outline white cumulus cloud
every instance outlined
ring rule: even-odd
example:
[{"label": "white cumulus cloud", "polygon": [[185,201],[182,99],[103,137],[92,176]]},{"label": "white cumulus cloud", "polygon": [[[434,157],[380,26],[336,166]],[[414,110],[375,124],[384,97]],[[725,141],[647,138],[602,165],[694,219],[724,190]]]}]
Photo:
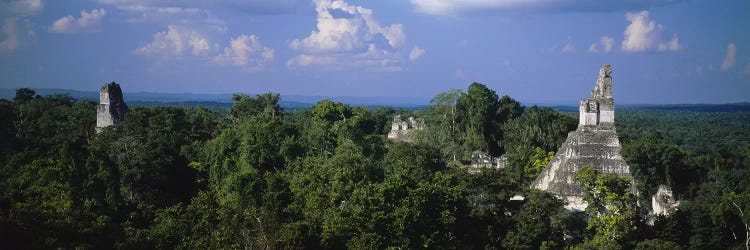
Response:
[{"label": "white cumulus cloud", "polygon": [[173,56],[182,56],[187,54],[191,54],[196,56],[205,54],[211,49],[209,41],[205,37],[196,31],[176,26],[170,25],[166,31],[159,32],[153,35],[153,40],[147,44],[132,51],[137,54],[172,57]]},{"label": "white cumulus cloud", "polygon": [[[317,16],[316,30],[312,31],[308,37],[293,40],[290,44],[291,48],[302,51],[300,55],[287,61],[287,66],[291,67],[300,66],[323,66],[334,69],[362,66],[380,70],[397,70],[403,56],[401,52],[405,42],[405,36],[402,24],[381,25],[379,21],[374,18],[372,10],[360,6],[350,5],[343,0],[314,0]],[[333,15],[343,13],[340,17]],[[379,45],[378,40],[385,41]]]},{"label": "white cumulus cloud", "polygon": [[74,17],[75,16],[69,15],[61,18],[55,21],[49,29],[50,32],[57,33],[65,33],[88,32],[93,32],[101,30],[101,22],[104,17],[107,13],[105,9],[94,9],[89,12],[85,10],[81,10],[79,19]]},{"label": "white cumulus cloud", "polygon": [[735,65],[736,61],[736,47],[734,43],[729,43],[727,47],[727,53],[720,67],[721,71],[726,71],[730,69]]},{"label": "white cumulus cloud", "polygon": [[662,42],[663,26],[650,19],[649,12],[644,10],[644,11],[632,13],[630,12],[626,13],[625,17],[630,23],[626,28],[624,32],[624,37],[621,49],[626,52],[643,52],[656,50],[659,51],[678,51],[683,47],[679,43],[679,39],[677,34],[673,34],[672,39],[666,42]]},{"label": "white cumulus cloud", "polygon": [[241,35],[231,40],[229,47],[226,47],[222,53],[214,57],[214,61],[218,64],[223,65],[231,65],[238,66],[245,70],[252,71],[258,71],[263,69],[274,60],[274,50],[271,48],[263,46],[258,37],[254,35]]},{"label": "white cumulus cloud", "polygon": [[599,44],[595,43],[591,44],[589,47],[588,52],[595,53],[599,52],[601,49],[601,52],[606,53],[604,54],[611,52],[614,46],[614,38],[613,38],[606,36],[601,36]]},{"label": "white cumulus cloud", "polygon": [[424,49],[414,46],[409,55],[409,60],[411,61],[415,61],[421,57],[426,53]]}]

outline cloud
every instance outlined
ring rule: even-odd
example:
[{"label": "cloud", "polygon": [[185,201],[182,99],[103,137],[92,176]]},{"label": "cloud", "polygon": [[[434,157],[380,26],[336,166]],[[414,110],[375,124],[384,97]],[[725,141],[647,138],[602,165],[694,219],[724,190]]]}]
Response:
[{"label": "cloud", "polygon": [[743,73],[746,75],[750,76],[750,59],[748,59],[748,62],[747,62]]},{"label": "cloud", "polygon": [[613,0],[609,1],[593,0],[561,0],[541,1],[519,0],[409,0],[418,12],[435,15],[471,15],[482,14],[486,15],[499,14],[542,14],[572,12],[608,12],[622,10],[644,9],[649,7],[666,5],[681,2],[681,0]]},{"label": "cloud", "polygon": [[330,70],[342,70],[352,68],[363,68],[375,71],[402,71],[400,56],[392,51],[380,49],[376,48],[374,44],[370,44],[365,52],[350,54],[302,54],[287,61],[287,67],[300,67],[315,66]]},{"label": "cloud", "polygon": [[600,39],[600,44],[594,43],[589,46],[588,52],[592,53],[596,53],[600,51],[600,47],[598,46],[601,46],[601,51],[606,54],[612,51],[614,44],[614,39],[610,37],[606,36],[602,36]]},{"label": "cloud", "polygon": [[[308,37],[301,39],[295,39],[291,44],[292,48],[318,52],[345,51],[366,47],[367,43],[373,40],[377,35],[381,35],[386,38],[389,45],[393,47],[400,47],[404,42],[403,26],[400,24],[394,24],[387,27],[382,27],[372,16],[372,10],[364,8],[360,6],[353,6],[349,5],[342,0],[316,0],[316,11],[318,15],[317,22],[317,31],[312,31]],[[331,10],[342,11],[353,16],[349,18],[336,18],[331,14]]]},{"label": "cloud", "polygon": [[411,51],[409,55],[409,60],[411,61],[415,61],[421,57],[426,53],[425,50],[415,46]]},{"label": "cloud", "polygon": [[587,51],[591,53],[597,53],[599,51],[598,46],[596,43],[594,43],[590,45]]},{"label": "cloud", "polygon": [[44,6],[42,0],[12,0],[10,1],[0,1],[0,16],[10,16],[15,17],[22,16],[26,16],[35,14],[42,10]]},{"label": "cloud", "polygon": [[0,31],[1,31],[2,36],[0,36],[0,52],[9,52],[14,51],[24,44],[24,42],[29,39],[35,37],[35,33],[33,30],[29,21],[25,19],[13,18],[6,18],[3,23]]},{"label": "cloud", "polygon": [[124,8],[136,6],[141,6],[151,8],[168,8],[175,7],[207,9],[213,9],[217,8],[261,14],[273,14],[290,12],[300,5],[301,0],[96,0],[101,4],[106,4]]},{"label": "cloud", "polygon": [[405,36],[402,24],[381,25],[373,16],[373,11],[364,7],[351,5],[342,0],[315,0],[315,9],[317,13],[317,29],[312,31],[308,37],[293,40],[290,44],[291,48],[302,51],[301,55],[291,59],[286,64],[290,67],[323,66],[333,69],[340,69],[346,67],[368,67],[372,69],[389,71],[400,69],[399,65],[403,56],[401,52],[405,42]]},{"label": "cloud", "polygon": [[224,21],[214,16],[211,10],[233,3],[240,4],[240,0],[231,1],[188,0],[184,1],[170,0],[98,0],[99,3],[113,6],[121,11],[127,22],[136,23],[152,23],[165,26],[176,25],[187,27],[204,32],[226,32],[227,27]]},{"label": "cloud", "polygon": [[101,30],[101,22],[103,18],[107,13],[105,9],[94,9],[89,12],[84,11],[86,10],[81,10],[80,17],[76,19],[74,16],[70,15],[61,18],[55,21],[49,29],[49,32],[56,33],[65,33],[88,32],[95,32]]},{"label": "cloud", "polygon": [[287,67],[302,66],[316,66],[333,65],[338,61],[334,56],[316,55],[302,54],[298,56],[291,59],[287,61]]},{"label": "cloud", "polygon": [[679,43],[679,37],[675,34],[674,33],[672,39],[668,42],[664,43],[660,43],[657,50],[660,51],[679,51],[682,47]]},{"label": "cloud", "polygon": [[575,52],[576,48],[574,44],[570,41],[568,41],[563,47],[561,50],[561,52],[566,53],[571,52]]},{"label": "cloud", "polygon": [[136,54],[167,57],[179,57],[185,55],[195,55],[193,56],[205,55],[211,48],[207,39],[197,31],[170,25],[166,31],[159,32],[153,35],[153,39],[150,43],[138,48],[133,51]]},{"label": "cloud", "polygon": [[662,42],[661,39],[663,31],[663,26],[650,19],[649,12],[644,10],[640,12],[628,12],[625,16],[630,23],[626,28],[624,32],[624,37],[621,49],[626,52],[643,52],[656,50],[659,51],[679,51],[682,47],[679,43],[679,39],[677,34],[673,34],[672,39],[667,42]]},{"label": "cloud", "polygon": [[736,47],[734,43],[729,43],[727,49],[727,53],[720,67],[721,71],[726,71],[730,69],[735,65],[736,61]]},{"label": "cloud", "polygon": [[271,48],[263,46],[259,39],[254,35],[242,35],[231,39],[230,46],[225,48],[223,53],[214,57],[214,62],[221,65],[229,65],[238,66],[247,71],[258,71],[263,69],[274,60],[274,50]]},{"label": "cloud", "polygon": [[605,53],[610,53],[614,45],[614,39],[610,37],[606,36],[603,36],[601,39],[601,43],[603,47],[603,52]]}]

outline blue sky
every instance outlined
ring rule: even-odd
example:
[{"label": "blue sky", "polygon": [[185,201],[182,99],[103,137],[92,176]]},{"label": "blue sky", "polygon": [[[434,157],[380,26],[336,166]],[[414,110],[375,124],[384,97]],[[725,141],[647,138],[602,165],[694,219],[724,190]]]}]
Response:
[{"label": "blue sky", "polygon": [[750,1],[611,0],[548,0],[404,0],[398,1],[306,0],[92,0],[88,1],[0,0],[0,87],[64,88],[80,90],[96,90],[103,82],[118,81],[125,91],[220,93],[242,92],[246,93],[275,92],[291,95],[429,97],[452,88],[465,88],[473,81],[484,83],[502,95],[507,94],[523,102],[575,104],[592,90],[599,65],[607,63],[613,67],[615,100],[619,103],[716,103],[750,101]]}]

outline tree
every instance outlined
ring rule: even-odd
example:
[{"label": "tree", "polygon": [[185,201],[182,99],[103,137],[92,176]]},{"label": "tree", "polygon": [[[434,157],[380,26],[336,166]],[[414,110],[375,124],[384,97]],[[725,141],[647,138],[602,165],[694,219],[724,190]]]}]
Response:
[{"label": "tree", "polygon": [[21,103],[29,101],[33,99],[34,99],[36,93],[34,90],[27,88],[21,88],[16,90],[16,92],[15,96],[13,100],[14,102]]},{"label": "tree", "polygon": [[548,153],[557,151],[567,137],[568,133],[576,128],[578,122],[571,116],[549,108],[541,108],[536,106],[532,106],[519,117],[511,120],[504,124],[504,146],[508,156],[508,164],[513,172],[526,184],[536,178],[534,174],[544,161],[545,158],[549,158]]},{"label": "tree", "polygon": [[554,152],[551,151],[547,152],[538,147],[534,149],[533,155],[526,161],[531,164],[524,166],[524,173],[527,179],[531,180],[537,178],[541,172],[548,164],[554,157]]},{"label": "tree", "polygon": [[274,119],[281,114],[283,110],[279,104],[280,98],[280,94],[267,93],[256,95],[256,98],[241,94],[234,94],[232,97],[234,104],[229,112],[231,116],[238,119],[244,117],[262,115],[272,119]]},{"label": "tree", "polygon": [[645,205],[650,204],[650,197],[656,193],[659,185],[666,185],[671,187],[677,195],[684,194],[689,198],[690,183],[694,182],[699,177],[696,171],[684,162],[688,159],[687,154],[680,150],[677,146],[655,136],[644,136],[625,145],[622,151],[623,158],[628,162],[639,185],[644,185],[639,190],[644,198],[641,202]]},{"label": "tree", "polygon": [[79,239],[74,227],[78,218],[76,215],[80,206],[74,198],[74,188],[71,184],[74,173],[74,166],[55,160],[46,158],[36,160],[23,166],[18,170],[18,174],[12,177],[9,186],[11,194],[11,205],[8,214],[8,220],[21,225],[33,239],[32,246],[53,248],[58,247],[74,247]]},{"label": "tree", "polygon": [[558,245],[562,243],[564,237],[561,232],[557,233],[553,232],[553,218],[563,213],[563,205],[561,201],[549,194],[539,191],[532,191],[526,198],[526,202],[520,210],[520,212],[514,215],[515,228],[507,234],[503,241],[503,247],[510,249],[539,249],[545,241],[548,244]]},{"label": "tree", "polygon": [[650,240],[645,240],[640,242],[636,245],[635,249],[640,250],[666,250],[681,249],[679,245],[678,244],[674,242],[661,240],[657,239],[652,239]]},{"label": "tree", "polygon": [[456,161],[461,153],[459,150],[459,145],[460,141],[457,120],[458,120],[456,106],[463,93],[460,89],[451,89],[451,90],[437,94],[431,101],[431,110],[437,115],[436,119],[431,119],[430,123],[434,125],[427,128],[434,130],[433,137],[431,141],[438,142],[439,147],[443,150],[444,154],[449,155],[452,160]]},{"label": "tree", "polygon": [[620,242],[622,244],[626,240],[630,233],[634,232],[637,218],[635,209],[636,205],[635,197],[631,192],[630,179],[613,174],[601,174],[589,166],[584,166],[576,175],[576,181],[581,185],[583,194],[583,199],[587,204],[586,211],[589,216],[588,229],[595,232],[594,238],[599,238],[604,241]]},{"label": "tree", "polygon": [[500,151],[500,146],[493,138],[493,124],[499,105],[498,97],[495,91],[488,88],[482,84],[474,82],[469,86],[465,95],[461,95],[456,105],[461,115],[460,123],[466,133],[466,137],[464,145],[464,152],[471,152],[475,150],[487,151],[492,155],[497,155]]}]

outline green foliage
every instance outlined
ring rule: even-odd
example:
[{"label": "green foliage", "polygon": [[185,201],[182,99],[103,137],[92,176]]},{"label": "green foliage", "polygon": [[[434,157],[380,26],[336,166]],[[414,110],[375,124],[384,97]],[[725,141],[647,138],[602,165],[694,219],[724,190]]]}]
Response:
[{"label": "green foliage", "polygon": [[229,114],[236,119],[240,119],[244,117],[255,116],[262,116],[266,118],[274,119],[281,115],[283,111],[279,105],[280,94],[266,93],[257,95],[255,98],[241,94],[235,94],[231,97],[235,104],[229,109]]},{"label": "green foliage", "polygon": [[471,153],[478,150],[486,152],[494,156],[500,156],[505,152],[503,140],[505,122],[518,117],[523,113],[523,108],[520,103],[508,96],[498,97],[496,92],[479,83],[472,83],[464,94],[460,89],[453,89],[436,95],[431,101],[432,105],[422,114],[429,126],[423,131],[416,131],[418,142],[440,148],[444,159],[448,161],[470,161]]},{"label": "green foliage", "polygon": [[528,183],[535,179],[538,174],[539,169],[549,156],[549,152],[555,152],[562,144],[567,137],[568,133],[576,128],[577,124],[576,119],[571,116],[549,108],[541,108],[533,106],[525,111],[521,117],[509,121],[504,124],[504,143],[508,158],[508,164],[518,177],[524,183]]},{"label": "green foliage", "polygon": [[454,89],[437,94],[431,101],[432,105],[428,110],[429,112],[426,118],[426,123],[431,124],[422,131],[417,131],[417,140],[421,143],[432,143],[435,147],[440,148],[444,159],[452,161],[460,160],[464,153],[462,149],[463,135],[464,134],[458,124],[459,114],[456,106],[463,93],[460,89]]},{"label": "green foliage", "polygon": [[[639,186],[642,207],[659,184],[670,184],[682,201],[679,210],[670,215],[656,217],[653,226],[642,225],[629,182],[616,176],[599,174],[588,168],[579,174],[590,205],[587,213],[563,211],[561,201],[546,193],[528,190],[528,182],[538,175],[576,123],[576,116],[534,106],[526,110],[516,101],[475,82],[466,91],[452,90],[437,95],[430,106],[421,110],[355,107],[325,99],[308,110],[285,111],[279,107],[279,94],[234,95],[234,105],[225,114],[200,107],[133,107],[123,123],[94,134],[96,102],[76,100],[67,95],[37,96],[31,89],[20,89],[14,101],[0,101],[0,244],[9,249],[44,248],[119,249],[243,249],[438,248],[587,249],[658,248],[729,249],[746,246],[750,208],[750,149],[746,127],[750,122],[747,112],[710,113],[626,110],[618,114],[618,131],[624,146],[623,153]],[[385,139],[394,115],[425,117],[426,125],[414,143],[389,142]],[[485,150],[496,157],[507,152],[510,167],[470,173],[463,166],[473,150]],[[510,198],[522,194],[524,201]]]},{"label": "green foliage", "polygon": [[12,221],[24,221],[31,232],[35,232],[45,245],[51,247],[71,247],[64,241],[68,236],[69,228],[74,226],[75,210],[73,196],[74,189],[70,182],[74,170],[72,166],[52,159],[39,159],[23,166],[18,170],[18,174],[11,179],[9,191],[12,205],[8,212],[8,218]]},{"label": "green foliage", "polygon": [[461,95],[457,102],[456,106],[459,111],[460,116],[459,123],[464,129],[465,133],[464,152],[470,152],[477,150],[486,151],[493,155],[499,155],[501,152],[499,142],[500,138],[494,132],[496,118],[496,114],[499,108],[499,99],[495,91],[488,88],[484,85],[476,82],[469,86],[465,95]]},{"label": "green foliage", "polygon": [[26,88],[21,88],[16,90],[16,92],[15,96],[13,100],[14,102],[21,103],[26,102],[32,100],[35,96],[36,92],[34,90]]},{"label": "green foliage", "polygon": [[595,231],[595,238],[600,238],[609,241],[621,242],[627,238],[635,229],[637,217],[635,209],[636,206],[635,197],[631,192],[630,183],[631,179],[613,174],[601,174],[590,166],[584,166],[576,175],[576,181],[582,186],[583,200],[587,203],[586,212],[590,217],[587,229]]},{"label": "green foliage", "polygon": [[552,151],[546,152],[538,147],[534,149],[534,153],[529,159],[523,161],[531,164],[523,167],[524,173],[527,179],[535,179],[547,165],[554,157],[554,152]]},{"label": "green foliage", "polygon": [[553,227],[554,218],[559,216],[564,213],[562,202],[549,194],[538,191],[532,191],[526,198],[526,202],[520,210],[520,212],[514,215],[513,219],[516,225],[515,229],[510,231],[502,242],[502,246],[509,249],[540,249],[544,243],[546,248],[555,245],[561,244],[564,237],[564,232],[558,228]]},{"label": "green foliage", "polygon": [[679,245],[677,243],[670,241],[666,241],[657,239],[653,239],[651,240],[645,240],[640,242],[636,245],[635,249],[640,250],[666,250],[681,249]]}]

